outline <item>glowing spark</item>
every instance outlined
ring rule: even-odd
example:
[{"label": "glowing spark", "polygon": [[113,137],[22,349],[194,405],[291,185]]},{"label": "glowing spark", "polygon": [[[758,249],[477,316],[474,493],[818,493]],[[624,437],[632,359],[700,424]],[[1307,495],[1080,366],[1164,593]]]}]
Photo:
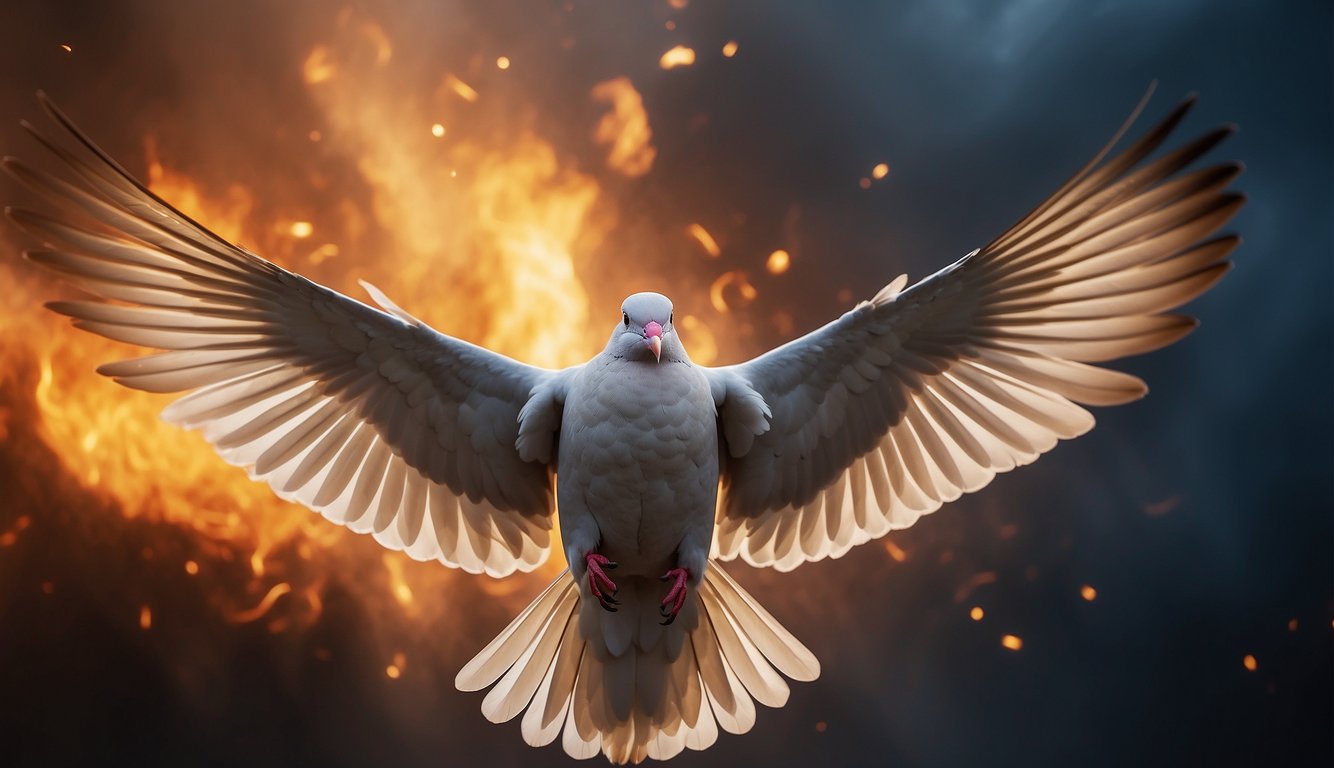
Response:
[{"label": "glowing spark", "polygon": [[1086,584],[1081,587],[1080,593],[1082,598],[1087,601],[1091,602],[1095,600],[1097,596],[1097,590],[1091,586]]},{"label": "glowing spark", "polygon": [[60,46],[64,51],[68,53],[72,53],[72,47],[68,44],[61,44]]},{"label": "glowing spark", "polygon": [[437,138],[443,138],[446,133],[445,127],[439,123],[434,123],[430,129],[433,136]]},{"label": "glowing spark", "polygon": [[250,609],[232,612],[225,617],[233,623],[247,623],[255,621],[265,615],[272,607],[278,598],[291,592],[291,586],[287,583],[283,582],[275,585],[269,590],[256,606]]},{"label": "glowing spark", "polygon": [[397,679],[401,677],[403,671],[406,667],[406,656],[401,652],[396,652],[393,657],[392,662],[386,669],[386,675],[391,679]]},{"label": "glowing spark", "polygon": [[395,599],[403,608],[410,608],[414,600],[413,592],[405,580],[403,564],[405,559],[392,552],[383,553],[382,559],[390,578],[391,590]]},{"label": "glowing spark", "polygon": [[313,85],[328,81],[335,75],[336,67],[332,61],[328,47],[323,45],[317,45],[308,55],[303,64],[303,76],[306,84]]},{"label": "glowing spark", "polygon": [[786,250],[778,249],[771,253],[768,258],[766,264],[766,269],[772,274],[777,275],[785,273],[789,268],[791,259],[790,255]]},{"label": "glowing spark", "polygon": [[661,55],[659,62],[660,67],[665,70],[669,70],[677,67],[688,66],[692,65],[695,61],[696,56],[694,50],[685,46],[677,45]]},{"label": "glowing spark", "polygon": [[973,606],[968,614],[973,621],[981,621],[984,616],[984,610],[979,606]]},{"label": "glowing spark", "polygon": [[718,312],[725,314],[730,312],[731,308],[726,299],[725,292],[728,287],[735,285],[740,298],[747,303],[754,300],[757,295],[757,291],[749,281],[745,273],[738,270],[733,270],[725,273],[716,279],[710,286],[709,293],[711,303]]},{"label": "glowing spark", "polygon": [[1017,636],[1010,634],[1002,635],[1001,642],[1002,645],[1009,650],[1018,652],[1023,646],[1023,640]]},{"label": "glowing spark", "polygon": [[727,58],[732,58],[737,53],[738,45],[736,41],[729,41],[723,45],[722,52],[723,56]]},{"label": "glowing spark", "polygon": [[1258,669],[1258,664],[1256,658],[1252,655],[1248,654],[1243,657],[1243,666],[1247,671],[1254,672]]},{"label": "glowing spark", "polygon": [[890,539],[884,539],[884,547],[891,558],[896,562],[902,563],[906,561],[907,557],[907,553]]},{"label": "glowing spark", "polygon": [[193,576],[198,574],[199,570],[199,566],[197,562],[193,560],[187,560],[184,564],[184,569],[186,573]]},{"label": "glowing spark", "polygon": [[497,58],[496,63],[497,68],[501,70],[507,70],[511,64],[511,60],[506,56],[501,56]]},{"label": "glowing spark", "polygon": [[718,258],[721,253],[720,248],[713,236],[701,225],[697,223],[692,223],[687,228],[687,234],[696,240],[711,258]]},{"label": "glowing spark", "polygon": [[884,179],[888,174],[890,170],[888,164],[882,162],[875,165],[872,170],[872,178],[879,180]]},{"label": "glowing spark", "polygon": [[147,630],[151,628],[152,624],[152,615],[150,607],[147,605],[142,605],[139,614],[139,625],[142,630]]},{"label": "glowing spark", "polygon": [[313,234],[313,223],[306,221],[296,221],[291,224],[289,230],[290,234],[294,237],[301,239],[307,238]]},{"label": "glowing spark", "polygon": [[651,145],[652,133],[641,96],[628,78],[622,76],[598,83],[589,93],[595,101],[611,104],[611,111],[602,117],[595,129],[593,137],[598,144],[611,146],[606,162],[607,166],[631,178],[642,176],[650,170],[656,155],[656,149]]},{"label": "glowing spark", "polygon": [[445,79],[445,85],[457,95],[461,98],[471,103],[478,101],[479,95],[477,91],[454,75],[449,73]]}]

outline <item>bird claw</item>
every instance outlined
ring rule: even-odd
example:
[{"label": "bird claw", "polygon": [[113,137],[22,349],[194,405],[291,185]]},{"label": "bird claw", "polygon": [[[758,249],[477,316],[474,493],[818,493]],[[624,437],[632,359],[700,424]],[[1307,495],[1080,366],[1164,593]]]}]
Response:
[{"label": "bird claw", "polygon": [[616,606],[621,603],[614,597],[618,591],[617,585],[606,575],[605,570],[614,570],[618,564],[595,552],[589,552],[585,557],[591,594],[597,599],[602,608],[610,612],[618,612]]},{"label": "bird claw", "polygon": [[679,567],[670,570],[660,578],[660,581],[666,582],[670,581],[674,582],[660,606],[660,614],[665,619],[660,623],[665,626],[672,624],[683,607],[688,593],[687,582],[689,578],[689,573],[687,569]]}]

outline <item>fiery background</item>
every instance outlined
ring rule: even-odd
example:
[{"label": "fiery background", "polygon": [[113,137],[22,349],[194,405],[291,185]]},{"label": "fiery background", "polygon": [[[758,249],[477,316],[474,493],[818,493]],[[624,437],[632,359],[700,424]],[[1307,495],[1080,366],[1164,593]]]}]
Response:
[{"label": "fiery background", "polygon": [[[679,764],[882,764],[1327,762],[1331,748],[1332,513],[1331,186],[1330,7],[1316,2],[1281,14],[1245,2],[1151,3],[854,3],[832,8],[794,2],[263,2],[140,3],[8,3],[0,14],[0,150],[38,158],[16,121],[40,116],[31,93],[43,87],[109,152],[177,206],[270,259],[358,298],[360,277],[441,330],[547,367],[579,363],[599,349],[624,294],[652,288],[673,296],[691,354],[702,363],[736,362],[824,323],[904,270],[915,280],[981,244],[1037,202],[1096,150],[1152,78],[1161,79],[1156,115],[1190,89],[1204,96],[1188,131],[1236,120],[1243,129],[1219,154],[1247,162],[1236,271],[1190,308],[1204,327],[1173,349],[1121,364],[1152,384],[1145,402],[1099,414],[1098,430],[897,535],[787,576],[730,568],[825,661],[820,681],[796,687],[788,708],[762,712],[755,729]],[[71,293],[17,257],[26,240],[10,227],[0,233],[0,745],[18,763],[450,765],[470,760],[566,764],[559,750],[523,746],[516,724],[491,726],[452,675],[562,564],[502,583],[408,560],[285,503],[216,458],[202,440],[156,419],[166,399],[121,389],[92,370],[134,350],[71,329],[39,304]],[[4,202],[34,202],[5,178]]]}]

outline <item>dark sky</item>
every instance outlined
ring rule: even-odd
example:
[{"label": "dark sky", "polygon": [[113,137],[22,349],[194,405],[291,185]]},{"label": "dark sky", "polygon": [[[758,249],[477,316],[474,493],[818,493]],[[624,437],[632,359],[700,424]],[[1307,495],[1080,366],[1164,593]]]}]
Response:
[{"label": "dark sky", "polygon": [[[788,306],[799,332],[835,316],[843,287],[863,297],[903,270],[916,279],[982,244],[1043,198],[1103,144],[1152,80],[1160,84],[1147,115],[1154,120],[1189,92],[1201,97],[1180,138],[1232,121],[1241,129],[1211,156],[1247,164],[1237,186],[1250,200],[1228,228],[1244,236],[1233,273],[1188,309],[1203,325],[1179,345],[1117,366],[1146,378],[1153,391],[1142,403],[1099,413],[1095,432],[895,535],[910,559],[896,564],[878,544],[786,575],[732,569],[824,662],[821,680],[795,686],[787,709],[761,711],[755,729],[678,764],[889,765],[1331,764],[1334,593],[1334,233],[1334,118],[1330,3],[1180,2],[703,2],[675,12],[665,3],[579,3],[566,15],[543,3],[420,3],[359,3],[432,78],[453,59],[483,48],[518,51],[542,65],[522,73],[517,95],[555,146],[592,168],[597,154],[585,139],[599,109],[585,98],[592,83],[625,73],[643,94],[660,156],[651,175],[616,187],[621,225],[605,242],[669,276],[682,248],[657,239],[693,220],[728,231],[732,252],[794,251],[790,278],[764,282],[754,315]],[[333,588],[315,635],[347,652],[323,667],[301,660],[311,641],[230,630],[202,691],[179,649],[150,644],[115,624],[105,603],[138,548],[66,526],[79,491],[24,482],[31,467],[58,469],[34,438],[12,430],[0,443],[0,487],[19,503],[0,506],[0,528],[29,513],[35,534],[0,555],[0,742],[24,764],[104,764],[125,756],[149,764],[449,765],[466,761],[567,765],[559,749],[529,750],[514,725],[490,726],[479,714],[480,696],[455,692],[449,680],[468,653],[454,652],[414,685],[386,686],[379,660],[358,662],[357,650],[381,644],[355,600]],[[9,3],[0,15],[0,151],[32,155],[15,122],[38,113],[30,94],[43,87],[134,169],[141,138],[163,114],[174,118],[163,144],[187,157],[203,136],[235,145],[268,141],[267,124],[287,119],[240,108],[253,99],[310,114],[294,63],[329,27],[334,10],[316,2],[198,4]],[[679,41],[702,52],[695,67],[662,72],[656,56]],[[44,602],[30,587],[55,569],[73,585],[63,603]],[[32,376],[1,377],[5,408],[23,414]],[[235,170],[262,191],[286,183],[262,166]],[[856,181],[881,159],[893,166],[888,180],[865,192]],[[997,574],[961,604],[954,594],[976,572]],[[491,614],[460,646],[477,647],[504,619]],[[1023,636],[1021,653],[1000,648],[1000,632]],[[711,54],[731,38],[740,44],[733,61]],[[759,348],[785,340],[769,328],[752,341]],[[973,601],[987,605],[987,621],[968,620]],[[1079,598],[1084,583],[1098,586],[1096,602]]]}]

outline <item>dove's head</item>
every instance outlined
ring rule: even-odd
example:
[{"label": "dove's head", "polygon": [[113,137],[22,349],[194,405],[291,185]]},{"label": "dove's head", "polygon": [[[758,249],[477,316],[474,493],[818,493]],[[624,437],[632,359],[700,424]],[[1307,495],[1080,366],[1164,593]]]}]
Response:
[{"label": "dove's head", "polygon": [[631,295],[622,304],[620,321],[611,338],[609,348],[614,354],[628,360],[638,360],[660,362],[664,357],[670,361],[685,359],[684,351],[674,330],[673,306],[668,298],[658,293],[644,292]]}]

